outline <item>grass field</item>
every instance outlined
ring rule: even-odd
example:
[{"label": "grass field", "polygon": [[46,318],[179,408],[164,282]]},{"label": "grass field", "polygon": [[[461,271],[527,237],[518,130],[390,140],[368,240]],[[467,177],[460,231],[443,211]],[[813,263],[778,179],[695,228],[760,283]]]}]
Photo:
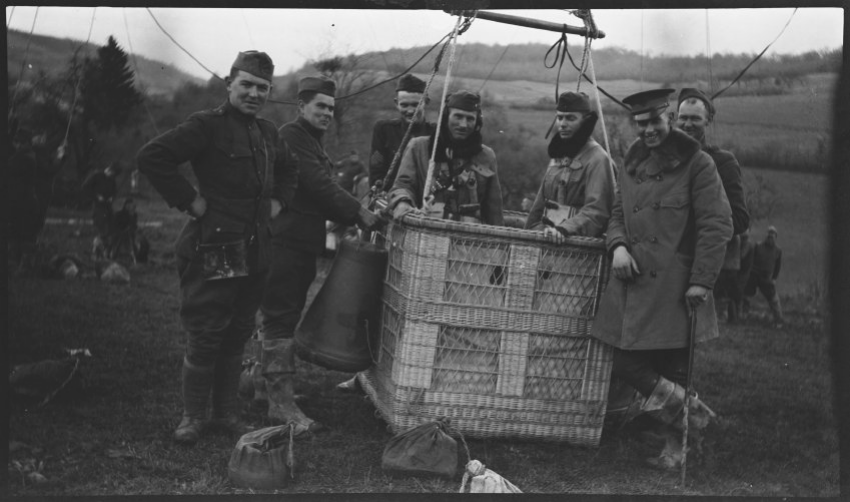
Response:
[{"label": "grass field", "polygon": [[[46,280],[26,274],[9,279],[9,362],[16,365],[56,355],[63,348],[88,347],[94,356],[81,362],[86,384],[83,394],[53,401],[41,409],[13,401],[9,416],[9,495],[62,496],[192,494],[199,495],[253,493],[230,485],[226,473],[227,461],[237,438],[215,433],[190,449],[173,445],[170,435],[180,416],[179,374],[184,342],[177,315],[177,282],[171,246],[184,218],[155,198],[140,201],[144,221],[162,221],[163,226],[144,228],[154,244],[152,264],[131,268],[132,282],[124,286],[102,284],[92,278],[69,281]],[[469,440],[471,455],[527,492],[835,497],[838,493],[838,441],[832,408],[828,337],[823,311],[807,309],[808,298],[788,303],[789,323],[776,330],[761,319],[766,307],[757,302],[753,318],[741,325],[721,327],[721,338],[698,348],[694,378],[701,396],[722,418],[708,429],[702,453],[690,456],[687,487],[678,486],[679,474],[656,471],[642,462],[658,448],[610,422],[605,428],[599,448],[576,448],[561,444],[507,440]],[[307,413],[331,427],[329,432],[296,441],[296,483],[280,493],[370,492],[375,493],[441,493],[458,491],[461,476],[450,480],[389,477],[380,468],[382,450],[391,436],[370,402],[358,396],[337,394],[333,386],[348,376],[299,362],[298,392],[307,396],[302,405]],[[786,260],[778,286],[784,294],[805,290],[814,274],[823,273],[826,229],[822,204],[827,180],[821,176],[747,169],[748,174],[759,174],[782,195],[770,220],[753,222],[757,238],[770,222],[778,226]],[[43,236],[47,248],[86,256],[92,233],[88,226],[48,225]],[[87,217],[83,212],[51,210],[52,217]],[[245,417],[256,426],[265,424],[262,414],[248,410]],[[40,484],[26,477],[34,469],[47,479]],[[325,273],[330,262],[323,259],[321,269]]]}]

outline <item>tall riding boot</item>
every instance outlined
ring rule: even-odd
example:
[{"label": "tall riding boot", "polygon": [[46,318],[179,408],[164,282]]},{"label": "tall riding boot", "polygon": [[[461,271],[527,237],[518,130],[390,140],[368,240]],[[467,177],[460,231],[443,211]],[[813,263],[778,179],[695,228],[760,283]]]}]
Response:
[{"label": "tall riding boot", "polygon": [[238,390],[242,368],[242,355],[219,357],[214,374],[214,382],[212,394],[213,418],[216,422],[235,433],[244,433],[249,432],[249,427],[240,420],[240,402],[238,398]]},{"label": "tall riding boot", "polygon": [[[685,401],[686,391],[682,386],[668,380],[660,376],[658,381],[652,393],[643,404],[642,410],[667,426],[662,434],[665,438],[665,446],[658,458],[650,461],[655,465],[670,469],[681,467],[682,457],[682,447],[681,438],[683,427],[683,413]],[[690,399],[690,405],[688,411],[688,435],[698,442],[701,441],[700,431],[704,429],[716,414],[695,396]]]},{"label": "tall riding boot", "polygon": [[207,406],[213,381],[213,366],[195,366],[184,357],[182,372],[182,387],[184,410],[182,419],[174,433],[174,440],[179,443],[190,444],[196,443],[200,436],[206,418]]},{"label": "tall riding boot", "polygon": [[[266,389],[265,378],[263,377],[261,364],[253,364],[249,370],[249,377],[253,385],[252,407],[257,408],[263,406],[268,400]],[[258,328],[246,345],[248,348],[247,352],[248,356],[258,363],[262,362],[263,346],[263,337],[262,330]]]},{"label": "tall riding boot", "polygon": [[283,339],[263,340],[263,366],[262,373],[264,377],[269,406],[268,417],[275,423],[281,424],[294,423],[297,429],[316,431],[323,427],[305,415],[295,403],[294,397],[295,353],[294,339]]},{"label": "tall riding boot", "polygon": [[784,324],[784,319],[780,302],[778,294],[776,294],[768,303],[771,310],[776,324]]}]

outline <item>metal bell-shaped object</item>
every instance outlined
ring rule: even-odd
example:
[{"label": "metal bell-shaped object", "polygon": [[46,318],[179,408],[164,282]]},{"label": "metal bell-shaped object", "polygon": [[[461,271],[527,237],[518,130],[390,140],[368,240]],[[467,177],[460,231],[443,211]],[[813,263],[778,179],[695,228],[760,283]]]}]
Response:
[{"label": "metal bell-shaped object", "polygon": [[310,306],[295,334],[295,340],[299,358],[333,370],[351,372],[361,371],[370,367],[378,352],[381,308],[381,296],[385,271],[389,253],[370,242],[346,240],[342,241],[330,271],[321,289]]}]

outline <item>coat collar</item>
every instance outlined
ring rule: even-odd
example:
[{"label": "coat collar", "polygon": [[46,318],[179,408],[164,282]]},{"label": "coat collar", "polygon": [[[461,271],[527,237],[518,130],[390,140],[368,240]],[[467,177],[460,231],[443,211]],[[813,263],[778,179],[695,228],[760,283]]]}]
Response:
[{"label": "coat collar", "polygon": [[295,123],[307,132],[310,136],[314,137],[317,141],[321,141],[324,131],[314,127],[302,116],[297,116]]},{"label": "coat collar", "polygon": [[625,157],[625,164],[626,172],[631,175],[635,173],[638,165],[650,156],[655,157],[656,161],[651,163],[647,166],[647,174],[652,175],[662,172],[671,172],[692,158],[694,154],[701,150],[702,145],[697,141],[678,129],[673,128],[668,136],[660,146],[653,149],[648,149],[642,139],[638,138],[629,148]]}]

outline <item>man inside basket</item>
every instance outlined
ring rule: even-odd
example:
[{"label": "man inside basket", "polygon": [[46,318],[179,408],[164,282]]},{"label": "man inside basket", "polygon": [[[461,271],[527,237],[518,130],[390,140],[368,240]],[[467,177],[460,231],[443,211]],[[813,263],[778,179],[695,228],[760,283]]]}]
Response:
[{"label": "man inside basket", "polygon": [[536,197],[530,209],[525,225],[526,229],[541,230],[560,241],[567,235],[598,237],[605,232],[614,198],[614,174],[611,161],[604,149],[591,137],[598,119],[597,113],[591,109],[587,94],[567,91],[559,96],[556,111],[557,133],[553,137],[548,147],[550,161]]},{"label": "man inside basket", "polygon": [[[602,298],[591,335],[614,347],[612,376],[621,379],[636,389],[644,398],[635,403],[634,410],[646,413],[660,422],[667,444],[655,464],[669,468],[681,466],[681,432],[688,379],[690,333],[689,310],[696,316],[696,328],[693,338],[696,342],[718,337],[718,332],[711,290],[722,266],[727,244],[733,233],[731,209],[713,160],[702,150],[699,142],[673,126],[673,112],[668,112],[670,89],[656,89],[633,94],[622,101],[628,105],[640,137],[628,149],[619,173],[617,190],[607,233],[607,248],[612,258],[612,277]],[[697,432],[708,424],[714,413],[697,398],[690,399],[688,419],[689,432]]]},{"label": "man inside basket", "polygon": [[399,219],[416,208],[423,208],[425,185],[434,144],[437,140],[435,159],[433,192],[434,200],[428,209],[428,214],[439,218],[501,226],[504,222],[502,207],[501,189],[497,171],[496,156],[492,149],[482,143],[481,131],[482,121],[480,95],[461,89],[447,97],[437,139],[435,133],[410,140],[404,152],[395,182],[388,195],[389,207],[393,212],[393,218]]}]

